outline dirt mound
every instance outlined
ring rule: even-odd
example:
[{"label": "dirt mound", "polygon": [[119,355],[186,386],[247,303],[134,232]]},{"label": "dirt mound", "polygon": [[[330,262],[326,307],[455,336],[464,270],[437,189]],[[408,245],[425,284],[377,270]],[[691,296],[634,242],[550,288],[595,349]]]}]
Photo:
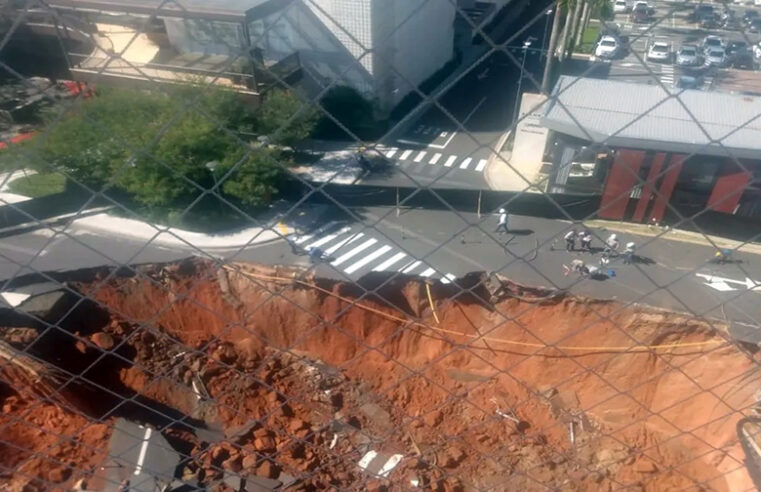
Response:
[{"label": "dirt mound", "polygon": [[[101,385],[120,395],[145,402],[138,410],[113,402],[109,408],[89,408],[90,426],[104,415],[128,417],[163,429],[183,457],[181,475],[211,487],[231,474],[290,481],[303,490],[429,487],[442,490],[539,488],[543,486],[570,490],[695,488],[738,491],[750,487],[734,425],[755,402],[753,396],[760,387],[755,358],[725,341],[714,325],[678,314],[565,297],[552,292],[502,282],[497,288],[476,273],[457,282],[469,292],[464,296],[457,285],[426,284],[410,279],[365,278],[359,286],[317,279],[295,279],[294,273],[238,265],[222,270],[201,261],[177,265],[145,268],[138,276],[80,283],[78,287],[110,310],[111,323],[72,334],[70,341],[84,358],[110,353],[98,363]],[[401,454],[401,463],[386,477],[372,476],[357,464],[371,450],[383,458]],[[77,467],[92,472],[98,454],[76,459]],[[108,434],[105,430],[91,448],[103,453]],[[217,438],[206,437],[198,428],[221,430]],[[6,450],[0,458],[5,467],[15,459]]]}]

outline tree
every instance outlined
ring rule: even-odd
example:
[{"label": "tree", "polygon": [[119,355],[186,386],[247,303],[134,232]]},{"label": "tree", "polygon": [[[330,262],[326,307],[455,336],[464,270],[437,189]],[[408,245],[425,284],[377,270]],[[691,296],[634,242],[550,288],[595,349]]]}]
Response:
[{"label": "tree", "polygon": [[236,167],[220,189],[248,205],[264,205],[277,191],[277,182],[284,177],[280,167],[290,163],[280,149],[252,151],[250,144],[242,139],[242,134],[278,134],[281,143],[290,143],[309,135],[315,122],[314,114],[300,114],[281,132],[277,132],[291,117],[300,103],[292,93],[273,92],[257,113],[242,103],[234,91],[189,84],[174,88],[170,93],[133,90],[107,90],[73,109],[58,122],[51,122],[46,130],[47,137],[42,146],[41,157],[55,167],[96,190],[108,185],[126,191],[140,204],[152,211],[182,209],[207,190],[242,158],[251,153],[240,166]]},{"label": "tree", "polygon": [[256,114],[256,123],[257,131],[270,137],[272,142],[287,145],[291,145],[310,136],[318,118],[317,112],[309,102],[304,101],[291,91],[276,90],[267,94]]},{"label": "tree", "polygon": [[281,167],[283,163],[271,149],[252,149],[247,157],[244,152],[229,154],[217,172],[222,176],[223,181],[222,188],[225,194],[235,197],[243,203],[250,206],[259,206],[266,205],[278,191],[278,184],[281,180],[283,172]]}]

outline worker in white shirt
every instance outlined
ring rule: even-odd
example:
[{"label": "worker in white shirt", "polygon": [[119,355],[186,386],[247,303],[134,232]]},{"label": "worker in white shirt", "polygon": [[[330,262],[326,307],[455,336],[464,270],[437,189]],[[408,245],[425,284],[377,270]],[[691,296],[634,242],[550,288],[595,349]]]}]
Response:
[{"label": "worker in white shirt", "polygon": [[498,223],[497,227],[494,232],[505,233],[509,233],[508,223],[509,219],[508,214],[504,208],[500,208],[498,216]]},{"label": "worker in white shirt", "polygon": [[569,251],[574,251],[575,249],[575,243],[577,235],[577,233],[575,229],[571,229],[568,233],[565,234],[564,238],[566,242],[566,250]]},{"label": "worker in white shirt", "polygon": [[614,233],[607,239],[605,248],[603,252],[603,256],[612,256],[617,255],[619,246],[619,242],[616,234]]}]

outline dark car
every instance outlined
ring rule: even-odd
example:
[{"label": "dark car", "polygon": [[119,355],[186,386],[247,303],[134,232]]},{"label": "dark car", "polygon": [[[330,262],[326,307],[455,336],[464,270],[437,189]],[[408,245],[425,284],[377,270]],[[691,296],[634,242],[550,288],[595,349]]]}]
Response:
[{"label": "dark car", "polygon": [[761,17],[758,11],[752,10],[746,10],[743,15],[742,21],[746,25],[751,22],[751,20]]},{"label": "dark car", "polygon": [[651,19],[651,9],[644,5],[640,3],[635,5],[630,15],[630,20],[635,23],[648,23]]},{"label": "dark car", "polygon": [[677,81],[676,87],[682,89],[699,89],[702,85],[702,77],[696,76],[682,75]]},{"label": "dark car", "polygon": [[713,18],[715,14],[714,10],[712,5],[703,4],[695,6],[694,10],[690,16],[690,20],[697,22],[701,22],[705,17]]},{"label": "dark car", "polygon": [[743,50],[745,50],[749,47],[745,41],[731,41],[727,43],[726,48],[727,55],[731,57],[736,53]]},{"label": "dark car", "polygon": [[753,19],[747,24],[746,31],[749,32],[753,33],[757,33],[761,32],[761,17],[758,17]]},{"label": "dark car", "polygon": [[734,68],[751,70],[755,69],[755,63],[754,59],[753,54],[748,47],[744,47],[737,50],[732,54],[728,56],[728,62],[730,66]]}]

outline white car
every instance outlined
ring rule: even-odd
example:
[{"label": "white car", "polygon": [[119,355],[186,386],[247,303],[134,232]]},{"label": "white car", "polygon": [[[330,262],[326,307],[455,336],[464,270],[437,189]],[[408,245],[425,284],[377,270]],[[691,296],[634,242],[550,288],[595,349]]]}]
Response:
[{"label": "white car", "polygon": [[650,47],[647,53],[647,59],[652,61],[663,62],[669,62],[672,56],[671,47],[668,43],[664,42],[654,42]]},{"label": "white car", "polygon": [[611,36],[603,36],[599,41],[596,47],[595,52],[595,56],[598,58],[612,58],[616,56],[619,50],[619,44],[615,37]]},{"label": "white car", "polygon": [[624,13],[628,13],[629,7],[626,0],[616,0],[613,6],[613,10],[614,14]]},{"label": "white car", "polygon": [[712,48],[705,52],[705,65],[711,67],[724,67],[727,63],[727,59],[725,51],[723,48]]}]

